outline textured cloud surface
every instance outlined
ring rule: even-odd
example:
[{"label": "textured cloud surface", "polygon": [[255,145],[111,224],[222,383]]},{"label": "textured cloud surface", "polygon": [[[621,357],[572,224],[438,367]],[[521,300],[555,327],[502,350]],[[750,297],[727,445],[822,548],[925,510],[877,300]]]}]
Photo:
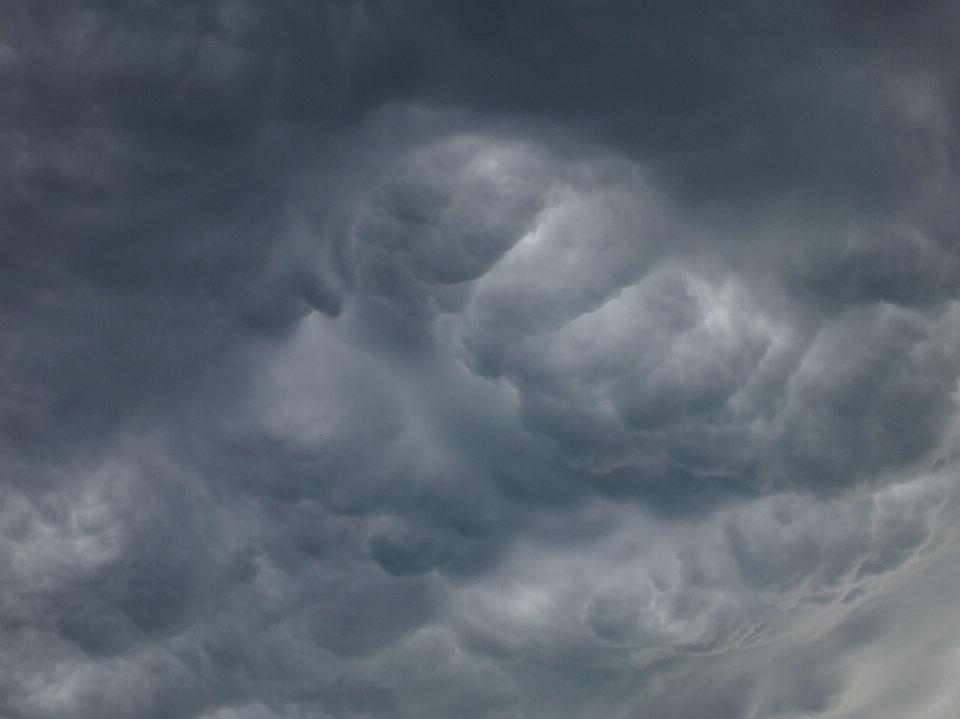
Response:
[{"label": "textured cloud surface", "polygon": [[960,14],[952,2],[715,2],[336,0],[139,2],[50,0],[0,7],[0,717],[11,719],[424,719],[793,718],[948,719],[960,716],[960,536],[960,213]]}]

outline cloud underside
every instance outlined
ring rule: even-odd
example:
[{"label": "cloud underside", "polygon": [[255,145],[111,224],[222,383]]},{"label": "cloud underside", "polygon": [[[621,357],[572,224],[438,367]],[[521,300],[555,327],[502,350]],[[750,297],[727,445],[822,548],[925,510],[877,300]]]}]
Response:
[{"label": "cloud underside", "polygon": [[953,717],[957,710],[956,449],[960,345],[956,10],[948,3],[584,3],[284,2],[113,3],[30,3],[0,12],[0,715],[14,719],[125,717],[148,719],[761,717]]}]

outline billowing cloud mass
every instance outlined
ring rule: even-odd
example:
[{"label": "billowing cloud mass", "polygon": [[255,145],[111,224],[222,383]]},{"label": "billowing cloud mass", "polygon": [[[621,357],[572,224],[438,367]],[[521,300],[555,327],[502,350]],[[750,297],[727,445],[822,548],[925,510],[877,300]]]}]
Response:
[{"label": "billowing cloud mass", "polygon": [[960,716],[960,536],[960,133],[960,12],[953,2],[523,0],[481,3],[422,0],[203,0],[156,2],[30,0],[0,6],[0,717],[7,719],[788,719],[948,719]]}]

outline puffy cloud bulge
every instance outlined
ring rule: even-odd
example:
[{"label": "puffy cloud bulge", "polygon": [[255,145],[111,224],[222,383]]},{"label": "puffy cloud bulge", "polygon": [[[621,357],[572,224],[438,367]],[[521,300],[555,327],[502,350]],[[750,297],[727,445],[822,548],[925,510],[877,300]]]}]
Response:
[{"label": "puffy cloud bulge", "polygon": [[111,716],[172,719],[684,717],[954,717],[957,711],[957,454],[960,345],[956,10],[949,2],[491,2],[63,2],[0,8],[0,716],[21,719]]}]

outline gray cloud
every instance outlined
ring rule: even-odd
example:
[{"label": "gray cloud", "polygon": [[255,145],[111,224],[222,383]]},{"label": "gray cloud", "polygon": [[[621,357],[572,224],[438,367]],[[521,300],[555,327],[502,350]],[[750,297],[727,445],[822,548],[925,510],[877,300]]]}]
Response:
[{"label": "gray cloud", "polygon": [[657,717],[951,716],[955,709],[956,450],[960,339],[957,191],[957,11],[948,3],[593,2],[442,3],[411,1],[119,3],[26,3],[0,11],[0,715],[15,719],[106,716],[177,719]]}]

